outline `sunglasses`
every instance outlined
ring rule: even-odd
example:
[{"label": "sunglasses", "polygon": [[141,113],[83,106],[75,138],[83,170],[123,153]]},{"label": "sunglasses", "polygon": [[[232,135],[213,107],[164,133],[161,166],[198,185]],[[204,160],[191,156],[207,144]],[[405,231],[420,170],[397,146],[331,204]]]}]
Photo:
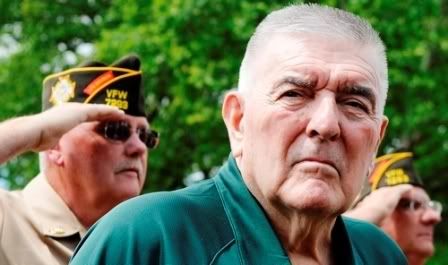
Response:
[{"label": "sunglasses", "polygon": [[402,198],[399,202],[397,207],[405,210],[409,210],[414,212],[419,211],[424,211],[428,209],[428,208],[431,209],[441,215],[443,208],[442,204],[438,201],[433,200],[427,201],[420,201],[416,200],[406,199]]},{"label": "sunglasses", "polygon": [[[123,121],[106,121],[108,122],[103,122],[98,125],[96,129],[96,132],[108,140],[124,142],[129,139],[132,134],[132,127],[129,122]],[[159,141],[159,136],[157,132],[152,130],[148,130],[144,128],[137,128],[136,131],[140,140],[146,145],[148,149],[154,149],[158,145]]]}]

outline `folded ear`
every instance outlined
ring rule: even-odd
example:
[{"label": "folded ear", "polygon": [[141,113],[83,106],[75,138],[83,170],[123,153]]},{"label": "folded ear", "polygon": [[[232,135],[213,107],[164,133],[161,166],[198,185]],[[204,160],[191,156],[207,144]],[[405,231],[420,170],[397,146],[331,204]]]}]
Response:
[{"label": "folded ear", "polygon": [[64,164],[64,160],[62,154],[60,150],[59,144],[56,145],[56,146],[46,151],[48,160],[52,163],[58,166],[63,166]]},{"label": "folded ear", "polygon": [[222,110],[222,115],[227,128],[228,133],[231,145],[232,153],[235,158],[241,156],[242,152],[242,148],[244,132],[244,125],[243,121],[244,115],[244,99],[242,95],[237,91],[232,91],[227,93],[224,99]]}]

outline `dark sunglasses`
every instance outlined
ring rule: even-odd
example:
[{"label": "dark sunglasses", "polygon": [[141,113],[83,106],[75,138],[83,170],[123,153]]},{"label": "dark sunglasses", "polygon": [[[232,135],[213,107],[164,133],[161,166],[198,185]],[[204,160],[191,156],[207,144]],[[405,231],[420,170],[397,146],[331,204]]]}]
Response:
[{"label": "dark sunglasses", "polygon": [[[132,134],[132,126],[128,122],[124,121],[110,121],[106,122],[103,122],[98,125],[95,131],[106,139],[114,141],[119,141],[124,142],[129,139]],[[159,141],[159,136],[157,132],[152,130],[148,130],[143,128],[137,128],[136,131],[140,140],[150,149],[154,148],[158,145]]]}]

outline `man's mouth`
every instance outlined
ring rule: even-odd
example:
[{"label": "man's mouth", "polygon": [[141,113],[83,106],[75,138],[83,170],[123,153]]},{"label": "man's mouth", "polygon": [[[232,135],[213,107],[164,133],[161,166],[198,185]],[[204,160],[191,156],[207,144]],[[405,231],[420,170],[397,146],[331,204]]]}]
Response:
[{"label": "man's mouth", "polygon": [[418,233],[417,236],[420,238],[424,238],[432,241],[433,237],[433,234],[430,232],[420,232],[422,233]]},{"label": "man's mouth", "polygon": [[139,170],[135,168],[125,168],[120,170],[119,171],[118,169],[117,174],[127,174],[133,176],[137,178],[141,177],[140,176]]},{"label": "man's mouth", "polygon": [[305,165],[311,170],[315,169],[316,170],[320,168],[325,169],[323,170],[329,171],[329,173],[333,172],[332,174],[336,173],[340,177],[340,173],[334,162],[330,160],[327,160],[315,157],[308,157],[303,159],[302,159],[297,163]]}]

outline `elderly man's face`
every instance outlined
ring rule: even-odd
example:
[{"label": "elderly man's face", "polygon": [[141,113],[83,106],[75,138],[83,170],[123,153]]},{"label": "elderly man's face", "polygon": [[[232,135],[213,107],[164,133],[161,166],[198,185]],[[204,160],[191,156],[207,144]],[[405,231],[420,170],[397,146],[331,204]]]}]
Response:
[{"label": "elderly man's face", "polygon": [[258,58],[253,62],[252,85],[245,97],[241,129],[243,135],[242,146],[242,155],[239,162],[244,178],[250,189],[260,201],[265,201],[277,208],[287,210],[332,214],[341,213],[347,209],[360,189],[387,125],[387,119],[380,114],[379,103],[383,97],[379,89],[378,62],[369,49],[360,47],[347,40],[325,38],[317,36],[304,39],[284,33],[275,35],[258,53]]},{"label": "elderly man's face", "polygon": [[60,153],[63,160],[63,164],[60,168],[63,172],[67,188],[73,193],[85,197],[88,201],[96,203],[102,207],[111,205],[115,205],[124,200],[138,195],[141,191],[145,181],[147,165],[147,150],[146,146],[140,139],[136,132],[137,128],[145,129],[149,126],[147,120],[143,117],[137,117],[126,115],[125,120],[131,125],[133,133],[126,141],[115,141],[104,138],[98,131],[98,122],[90,122],[79,125],[70,131],[62,137],[59,143]]},{"label": "elderly man's face", "polygon": [[433,236],[434,228],[441,220],[440,214],[433,209],[426,206],[430,199],[426,192],[421,188],[417,187],[413,187],[413,189],[403,197],[403,199],[413,201],[418,203],[419,207],[415,209],[412,209],[405,207],[399,205],[392,215],[387,217],[383,222],[381,226],[399,245],[404,252],[408,257],[413,255],[421,257],[428,258],[434,254]]}]

